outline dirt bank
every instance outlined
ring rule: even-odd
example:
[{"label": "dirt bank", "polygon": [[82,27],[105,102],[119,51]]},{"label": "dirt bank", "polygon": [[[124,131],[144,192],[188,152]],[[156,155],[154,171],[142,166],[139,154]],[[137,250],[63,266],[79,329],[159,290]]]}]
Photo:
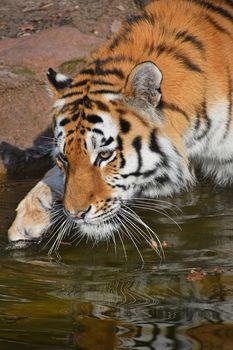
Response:
[{"label": "dirt bank", "polygon": [[52,136],[50,129],[50,110],[51,102],[46,91],[46,69],[51,66],[59,71],[73,75],[83,66],[90,53],[99,47],[120,25],[123,19],[128,15],[134,13],[147,1],[134,0],[114,0],[110,2],[108,0],[94,1],[79,0],[43,1],[33,0],[29,1],[21,0],[0,0],[0,102],[1,106],[0,115],[1,126],[0,131],[0,173],[7,172],[22,171],[30,166],[34,168],[34,163],[42,159],[48,159],[51,143],[48,138]]}]

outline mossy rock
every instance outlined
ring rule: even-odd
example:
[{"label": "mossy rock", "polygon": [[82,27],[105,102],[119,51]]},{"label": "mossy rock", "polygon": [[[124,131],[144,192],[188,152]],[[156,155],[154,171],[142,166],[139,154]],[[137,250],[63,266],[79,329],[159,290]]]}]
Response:
[{"label": "mossy rock", "polygon": [[58,68],[58,71],[61,73],[69,75],[73,75],[77,74],[79,70],[83,67],[86,62],[86,59],[84,58],[78,58],[80,59],[76,59],[63,62]]},{"label": "mossy rock", "polygon": [[28,76],[34,76],[35,74],[34,70],[33,70],[30,68],[23,66],[12,66],[11,68],[11,72],[17,75]]}]

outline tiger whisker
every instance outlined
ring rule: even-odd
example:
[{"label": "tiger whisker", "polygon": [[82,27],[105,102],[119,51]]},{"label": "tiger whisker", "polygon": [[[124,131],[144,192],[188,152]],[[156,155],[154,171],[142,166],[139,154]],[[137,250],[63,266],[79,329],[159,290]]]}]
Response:
[{"label": "tiger whisker", "polygon": [[[127,254],[124,242],[123,243],[123,239],[121,235],[121,234],[120,230],[121,232],[120,228],[119,230],[117,230],[118,235],[121,242],[121,243],[123,250],[125,259],[127,262]],[[115,217],[117,223],[117,219],[120,223],[118,216]]]},{"label": "tiger whisker", "polygon": [[[52,220],[50,226],[51,227],[52,225],[52,230],[50,236],[51,236],[47,243],[46,243],[45,247],[50,243],[57,233],[58,233],[58,235],[55,240],[48,253],[50,255],[52,254],[53,250],[57,250],[59,246],[57,246],[58,243],[60,239],[61,235],[64,236],[65,232],[69,227],[70,229],[70,223],[68,223],[68,227],[66,226],[67,222],[67,218],[63,215],[63,211],[60,205],[59,208],[60,209],[54,210],[53,208],[53,212],[51,214]],[[59,224],[59,232],[57,228]]]},{"label": "tiger whisker", "polygon": [[[139,222],[137,218],[136,218],[130,213],[125,212],[124,215],[126,215],[131,222],[131,225],[134,226],[136,225],[138,231],[139,229],[141,234],[152,249],[157,253],[160,258],[160,259],[164,258],[164,251],[161,243],[159,238],[154,232],[154,231],[151,232],[145,225],[141,218]],[[146,229],[147,233],[147,236],[146,234],[138,225],[137,223],[141,224]],[[153,242],[155,239],[158,243],[158,247],[154,246],[153,243]],[[135,222],[131,221],[133,220],[137,222]]]},{"label": "tiger whisker", "polygon": [[158,210],[154,208],[149,207],[145,205],[141,205],[133,204],[131,206],[135,208],[145,210],[145,209],[151,211],[153,211],[157,213],[161,214],[169,219],[182,231],[182,229],[178,223],[169,215],[160,210]]},{"label": "tiger whisker", "polygon": [[128,227],[126,227],[124,222],[122,220],[121,223],[122,225],[125,229],[126,233],[132,242],[136,249],[142,261],[142,269],[144,266],[144,260],[142,255],[132,235],[131,234],[130,229],[129,231]]},{"label": "tiger whisker", "polygon": [[51,137],[42,135],[38,137],[41,138],[42,138],[50,140],[56,140],[56,138],[55,137]]},{"label": "tiger whisker", "polygon": [[158,235],[139,217],[131,208],[125,205],[122,205],[126,208],[121,208],[123,211],[123,209],[130,215],[138,222],[143,226],[147,229],[146,230],[150,232],[156,240],[158,243],[162,252],[162,253],[164,257],[164,253],[162,245]]},{"label": "tiger whisker", "polygon": [[[112,228],[109,222],[110,234],[110,238],[112,239],[114,246],[115,256],[119,255],[117,253],[117,246],[114,233]],[[116,229],[116,225],[115,225],[113,220],[112,219],[112,224],[113,224],[115,229]]]},{"label": "tiger whisker", "polygon": [[129,224],[130,225],[137,231],[135,232],[138,232],[141,237],[143,237],[150,247],[158,254],[161,259],[162,257],[158,249],[159,248],[154,247],[152,244],[152,237],[150,234],[150,241],[148,237],[143,230],[138,227],[135,223],[131,221],[131,219],[123,214],[124,220],[126,220]]},{"label": "tiger whisker", "polygon": [[134,197],[131,199],[124,199],[121,201],[132,202],[130,201],[137,202],[144,201],[157,204],[158,203],[160,203],[168,206],[169,207],[173,207],[178,211],[182,212],[182,209],[178,207],[178,206],[173,203],[169,202],[168,201],[154,198],[140,197]]},{"label": "tiger whisker", "polygon": [[[126,203],[128,204],[128,207],[133,207],[135,205],[148,205],[148,208],[154,208],[160,210],[168,215],[169,215],[167,211],[165,210],[169,210],[176,215],[177,215],[177,212],[173,209],[160,205],[151,203],[150,205],[146,203],[137,203],[137,201],[133,202],[132,203],[129,199],[129,201],[120,201],[119,199],[119,202],[116,202],[122,205],[123,203]],[[125,205],[127,204],[124,204]]]},{"label": "tiger whisker", "polygon": [[[81,236],[77,236],[77,238],[72,241],[72,243],[76,242],[75,246],[78,246],[84,238],[86,236],[83,234],[79,235]],[[80,233],[79,231],[78,233]]]},{"label": "tiger whisker", "polygon": [[152,203],[145,201],[139,201],[135,200],[137,201],[132,201],[132,204],[129,200],[128,204],[131,205],[137,204],[138,205],[147,205],[148,207],[157,208],[162,211],[166,213],[167,214],[168,214],[166,210],[168,210],[174,214],[174,215],[178,215],[176,210],[171,207],[169,207],[156,203],[150,202]]},{"label": "tiger whisker", "polygon": [[[57,251],[60,245],[60,243],[67,229],[66,225],[67,223],[66,217],[60,227],[60,229],[54,243],[53,244],[50,249],[48,253],[50,255],[51,255],[53,251]],[[53,236],[54,238],[54,236],[57,232],[56,230],[55,233]]]}]

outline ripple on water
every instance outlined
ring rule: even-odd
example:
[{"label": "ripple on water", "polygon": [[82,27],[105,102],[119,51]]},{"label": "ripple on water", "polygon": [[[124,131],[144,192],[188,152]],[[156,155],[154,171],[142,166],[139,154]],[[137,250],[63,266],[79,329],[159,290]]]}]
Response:
[{"label": "ripple on water", "polygon": [[[233,268],[232,257],[233,197],[229,190],[204,186],[177,197],[170,201],[180,207],[182,212],[172,216],[181,226],[182,231],[167,217],[163,218],[159,213],[143,212],[146,221],[160,236],[165,243],[165,260],[161,261],[147,244],[142,242],[140,250],[144,258],[144,266],[132,243],[125,239],[128,260],[125,261],[121,242],[117,240],[117,257],[112,246],[107,251],[105,244],[92,248],[84,243],[76,247],[62,246],[59,253],[61,257],[47,256],[46,250],[36,249],[28,249],[20,251],[6,251],[6,231],[13,217],[16,204],[36,181],[30,179],[22,180],[13,179],[0,185],[0,350],[16,350],[50,350],[71,348],[90,350],[156,349],[160,350],[169,349],[184,350],[208,348],[227,349],[233,342]],[[188,279],[191,269],[202,272],[204,277],[198,281]]]}]

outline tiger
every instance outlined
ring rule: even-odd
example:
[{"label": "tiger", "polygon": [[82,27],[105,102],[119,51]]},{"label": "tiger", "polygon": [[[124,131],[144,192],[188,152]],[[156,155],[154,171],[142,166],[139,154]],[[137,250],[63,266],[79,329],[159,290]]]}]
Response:
[{"label": "tiger", "polygon": [[119,29],[90,59],[73,79],[50,68],[47,73],[49,85],[53,95],[52,113],[54,128],[54,146],[53,153],[55,165],[18,205],[16,218],[9,230],[8,236],[11,243],[41,240],[49,229],[53,220],[51,213],[55,204],[60,201],[61,207],[56,216],[64,216],[67,223],[73,223],[81,236],[101,240],[114,236],[121,229],[127,229],[127,220],[130,216],[130,204],[140,198],[157,198],[174,196],[182,191],[187,190],[196,183],[195,169],[199,168],[203,176],[209,176],[218,185],[230,185],[233,181],[233,15],[233,0],[154,0],[147,5],[136,15],[127,18]]}]

